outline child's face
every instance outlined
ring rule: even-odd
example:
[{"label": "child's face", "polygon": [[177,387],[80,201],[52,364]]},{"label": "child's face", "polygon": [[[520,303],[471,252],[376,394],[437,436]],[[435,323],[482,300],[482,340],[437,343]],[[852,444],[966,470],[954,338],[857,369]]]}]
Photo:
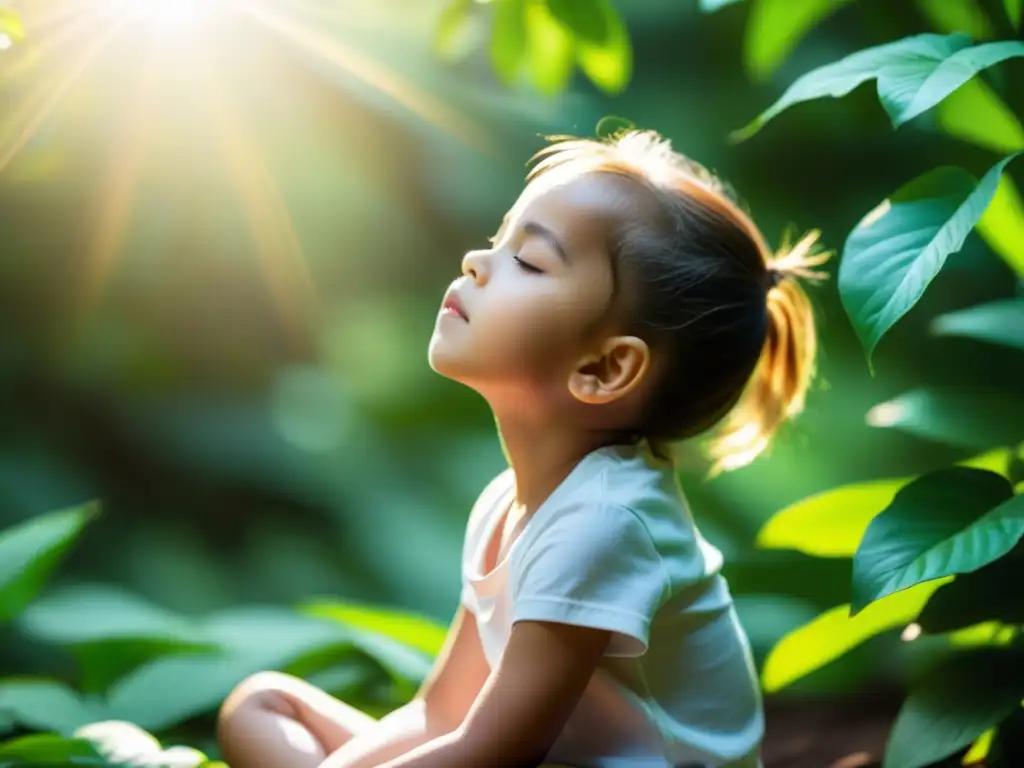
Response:
[{"label": "child's face", "polygon": [[582,355],[601,341],[601,321],[606,315],[613,293],[613,279],[607,245],[612,228],[627,208],[622,186],[607,174],[589,174],[561,180],[550,180],[543,178],[531,184],[509,212],[490,249],[470,252],[463,258],[462,273],[446,294],[429,347],[429,362],[436,372],[473,387],[486,397],[549,397],[553,405],[568,397],[567,381]]}]

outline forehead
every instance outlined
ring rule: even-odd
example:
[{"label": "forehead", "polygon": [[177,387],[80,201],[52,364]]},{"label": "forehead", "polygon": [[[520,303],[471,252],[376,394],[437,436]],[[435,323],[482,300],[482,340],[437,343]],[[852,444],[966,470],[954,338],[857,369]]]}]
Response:
[{"label": "forehead", "polygon": [[557,169],[532,180],[509,212],[510,220],[533,221],[555,231],[567,240],[592,240],[597,237],[603,241],[630,212],[635,210],[636,182],[621,175],[603,172],[563,173]]}]

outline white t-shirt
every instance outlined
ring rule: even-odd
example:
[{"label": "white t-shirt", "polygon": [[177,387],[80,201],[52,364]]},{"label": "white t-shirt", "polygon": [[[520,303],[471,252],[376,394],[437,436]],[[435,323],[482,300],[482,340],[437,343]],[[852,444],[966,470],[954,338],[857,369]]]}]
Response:
[{"label": "white t-shirt", "polygon": [[603,661],[547,759],[576,768],[756,768],[764,724],[759,689],[747,639],[737,619],[727,586],[720,574],[722,554],[699,536],[671,466],[654,458],[646,446],[601,448],[586,456],[526,522],[506,554],[490,573],[483,573],[486,552],[515,496],[512,470],[504,471],[485,488],[471,512],[464,545],[461,601],[476,618],[485,656],[492,669],[498,663],[514,622],[521,620],[549,621],[605,629],[615,633]]}]

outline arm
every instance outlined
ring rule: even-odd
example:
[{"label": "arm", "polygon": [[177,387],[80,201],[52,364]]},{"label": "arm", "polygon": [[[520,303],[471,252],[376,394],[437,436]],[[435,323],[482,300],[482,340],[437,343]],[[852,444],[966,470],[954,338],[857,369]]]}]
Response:
[{"label": "arm", "polygon": [[321,768],[373,768],[456,730],[465,719],[490,671],[482,650],[475,617],[461,605],[451,626],[443,648],[430,674],[413,701],[388,715],[367,732],[352,739],[331,755],[321,764]]},{"label": "arm", "polygon": [[382,764],[381,768],[449,768],[454,765],[472,768],[521,768],[539,765],[548,753],[576,706],[604,653],[610,638],[608,631],[551,622],[522,621],[515,624],[501,662],[482,689],[465,722],[457,729],[434,739],[400,757]]}]

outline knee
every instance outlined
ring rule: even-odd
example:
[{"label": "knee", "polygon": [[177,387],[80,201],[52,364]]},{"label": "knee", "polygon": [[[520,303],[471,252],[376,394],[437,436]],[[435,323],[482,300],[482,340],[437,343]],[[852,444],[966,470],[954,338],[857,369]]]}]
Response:
[{"label": "knee", "polygon": [[217,728],[220,741],[230,740],[243,724],[255,713],[272,713],[289,716],[295,716],[287,692],[295,680],[290,676],[279,672],[263,671],[249,676],[236,686],[226,698],[219,711]]}]

